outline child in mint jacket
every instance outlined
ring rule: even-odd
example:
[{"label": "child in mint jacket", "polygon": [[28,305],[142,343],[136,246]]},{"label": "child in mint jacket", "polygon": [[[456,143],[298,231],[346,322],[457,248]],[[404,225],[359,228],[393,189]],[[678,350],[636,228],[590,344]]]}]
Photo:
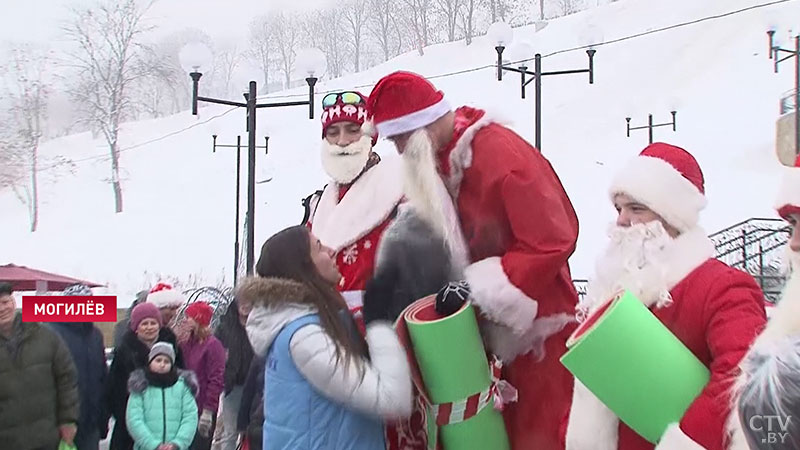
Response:
[{"label": "child in mint jacket", "polygon": [[134,450],[184,450],[188,449],[195,435],[198,418],[197,408],[194,396],[198,387],[195,375],[189,371],[178,370],[174,365],[175,353],[173,346],[165,342],[156,342],[149,352],[149,365],[144,369],[133,371],[128,381],[128,387],[130,394],[127,405],[126,420],[128,430],[134,441]]}]

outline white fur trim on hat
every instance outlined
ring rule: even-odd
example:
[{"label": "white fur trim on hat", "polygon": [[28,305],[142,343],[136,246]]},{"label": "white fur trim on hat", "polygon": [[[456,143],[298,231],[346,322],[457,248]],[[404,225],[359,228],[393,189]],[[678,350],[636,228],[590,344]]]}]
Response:
[{"label": "white fur trim on hat", "polygon": [[678,423],[674,423],[669,425],[655,449],[656,450],[707,450],[692,439],[681,430]]},{"label": "white fur trim on hat", "polygon": [[446,99],[442,98],[442,100],[421,110],[399,117],[381,122],[375,125],[380,136],[387,138],[418,129],[426,126],[432,123],[452,110]]},{"label": "white fur trim on hat", "polygon": [[787,206],[793,206],[800,207],[800,168],[794,167],[789,168],[787,167],[781,179],[777,199],[775,206],[777,210]]},{"label": "white fur trim on hat", "polygon": [[610,194],[612,201],[617,194],[623,193],[629,195],[649,208],[660,216],[668,223],[682,232],[693,228],[698,224],[700,211],[706,206],[706,198],[690,181],[685,178],[669,163],[659,158],[644,156],[636,156],[620,171],[616,175],[610,189]]},{"label": "white fur trim on hat", "polygon": [[175,307],[180,306],[185,303],[186,299],[180,291],[173,289],[165,289],[155,292],[149,293],[147,297],[146,302],[153,304],[159,308],[168,307]]}]

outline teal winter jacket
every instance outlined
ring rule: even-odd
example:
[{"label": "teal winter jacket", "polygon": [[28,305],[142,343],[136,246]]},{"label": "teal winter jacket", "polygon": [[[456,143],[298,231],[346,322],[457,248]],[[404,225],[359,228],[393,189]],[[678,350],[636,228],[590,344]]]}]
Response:
[{"label": "teal winter jacket", "polygon": [[196,377],[192,372],[180,370],[178,380],[174,385],[163,388],[149,385],[143,370],[139,369],[131,373],[128,383],[130,394],[127,405],[126,420],[128,431],[134,441],[134,450],[153,450],[163,443],[173,443],[181,450],[188,449],[195,435],[198,419],[197,407],[194,396],[197,391]]}]

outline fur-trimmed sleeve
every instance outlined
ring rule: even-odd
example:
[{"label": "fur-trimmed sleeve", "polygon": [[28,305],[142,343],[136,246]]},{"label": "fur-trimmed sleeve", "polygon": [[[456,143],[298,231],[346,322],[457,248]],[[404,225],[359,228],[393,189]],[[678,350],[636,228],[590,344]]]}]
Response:
[{"label": "fur-trimmed sleeve", "polygon": [[308,325],[295,332],[290,342],[290,353],[298,369],[310,384],[330,399],[368,414],[389,418],[406,417],[410,415],[412,406],[412,389],[410,371],[404,351],[395,332],[388,323],[372,323],[367,327],[366,340],[370,349],[371,361],[363,361],[364,367],[363,377],[354,360],[347,364],[340,360],[337,364],[335,345],[331,338],[317,325]]},{"label": "fur-trimmed sleeve", "polygon": [[[539,313],[538,301],[547,301],[575,248],[578,234],[578,220],[571,203],[551,165],[543,156],[510,130],[500,128],[490,132],[478,133],[474,138],[475,158],[501,147],[508,160],[496,169],[499,181],[488,190],[503,205],[512,239],[503,255],[475,262],[466,269],[466,277],[473,291],[473,300],[487,317],[520,333],[528,328]],[[475,164],[486,162],[476,160]]]}]

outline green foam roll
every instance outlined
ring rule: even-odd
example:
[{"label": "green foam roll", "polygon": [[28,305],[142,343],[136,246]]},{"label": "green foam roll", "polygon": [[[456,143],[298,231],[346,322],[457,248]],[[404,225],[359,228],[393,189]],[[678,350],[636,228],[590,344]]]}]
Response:
[{"label": "green foam roll", "polygon": [[709,370],[634,295],[627,291],[617,296],[595,312],[576,330],[567,342],[568,351],[561,358],[562,364],[629,427],[653,444],[658,442],[669,424],[679,422],[690,405],[706,385],[710,376]]},{"label": "green foam roll", "polygon": [[[487,389],[492,381],[487,357],[479,330],[474,309],[468,302],[454,314],[443,318],[434,311],[435,297],[430,296],[413,303],[402,314],[398,329],[402,339],[406,330],[399,328],[406,328],[413,352],[412,371],[423,395],[435,404],[440,404],[459,401]],[[481,449],[506,450],[510,447],[501,413],[494,409],[492,401],[477,414],[462,422],[445,425],[439,428],[438,437],[445,450],[466,450]],[[435,423],[436,418],[429,413],[428,423]]]}]

